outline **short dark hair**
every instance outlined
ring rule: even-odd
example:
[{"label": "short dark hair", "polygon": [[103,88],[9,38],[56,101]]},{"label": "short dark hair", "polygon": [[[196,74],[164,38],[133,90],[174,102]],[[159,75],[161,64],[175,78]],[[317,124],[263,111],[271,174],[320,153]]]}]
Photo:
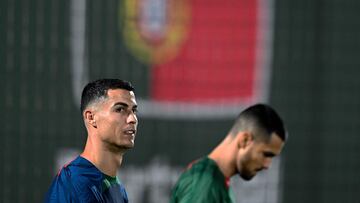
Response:
[{"label": "short dark hair", "polygon": [[255,139],[258,138],[262,138],[268,141],[273,133],[276,133],[281,139],[281,140],[285,142],[287,138],[287,134],[282,120],[273,108],[268,105],[264,104],[255,104],[242,111],[236,119],[234,124],[230,132],[234,135],[241,131],[253,131]]},{"label": "short dark hair", "polygon": [[134,89],[130,82],[124,80],[116,79],[98,79],[87,84],[84,88],[82,92],[81,99],[81,104],[80,108],[81,112],[82,113],[89,104],[94,101],[101,98],[107,98],[107,93],[109,89],[124,89],[129,91],[133,91]]}]

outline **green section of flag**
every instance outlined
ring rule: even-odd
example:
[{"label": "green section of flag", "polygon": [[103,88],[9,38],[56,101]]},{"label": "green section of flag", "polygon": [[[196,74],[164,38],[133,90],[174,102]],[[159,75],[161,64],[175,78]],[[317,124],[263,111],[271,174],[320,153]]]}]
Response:
[{"label": "green section of flag", "polygon": [[120,9],[124,2],[112,0],[113,1],[89,1],[87,8],[87,40],[89,77],[90,79],[103,78],[122,78],[133,83],[136,89],[136,93],[137,97],[146,98],[148,97],[149,83],[149,74],[151,70],[150,66],[139,61],[133,56],[125,45],[123,33],[124,23],[123,16]]}]

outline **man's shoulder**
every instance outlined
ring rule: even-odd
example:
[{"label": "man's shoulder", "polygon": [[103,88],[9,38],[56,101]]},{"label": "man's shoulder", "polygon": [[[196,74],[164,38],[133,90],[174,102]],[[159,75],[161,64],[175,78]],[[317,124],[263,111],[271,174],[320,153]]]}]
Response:
[{"label": "man's shoulder", "polygon": [[62,168],[61,173],[70,177],[70,180],[75,181],[86,181],[97,182],[102,180],[103,176],[102,174],[92,163],[85,159],[79,156],[74,160]]},{"label": "man's shoulder", "polygon": [[214,171],[216,171],[216,165],[215,165],[206,157],[204,157],[191,163],[185,171],[181,174],[179,179],[175,187],[177,189],[181,191],[182,190],[186,191],[185,193],[190,192],[188,191],[202,190],[213,187],[213,185],[218,180],[214,179]]},{"label": "man's shoulder", "polygon": [[[86,162],[81,157],[77,157],[76,159],[67,164],[62,167],[54,179],[51,186],[49,190],[47,199],[52,199],[57,200],[61,199],[61,202],[69,202],[64,200],[64,198],[71,199],[86,199],[90,197],[92,187],[98,187],[101,183],[102,175],[93,165]],[[51,202],[50,200],[46,202]]]},{"label": "man's shoulder", "polygon": [[221,173],[218,167],[215,162],[207,157],[205,157],[196,161],[188,167],[188,169],[183,173],[191,177],[195,181],[206,180],[211,181],[216,177],[220,175],[221,177]]},{"label": "man's shoulder", "polygon": [[206,157],[205,157],[192,163],[180,177],[173,190],[171,202],[218,202],[218,200],[224,202],[228,202],[228,191],[225,185],[225,178],[220,171],[220,170],[214,161]]}]

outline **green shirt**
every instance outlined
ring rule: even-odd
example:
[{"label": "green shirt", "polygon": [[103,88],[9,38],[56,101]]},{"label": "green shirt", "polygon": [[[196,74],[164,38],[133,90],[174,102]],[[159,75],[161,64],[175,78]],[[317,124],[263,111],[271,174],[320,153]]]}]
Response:
[{"label": "green shirt", "polygon": [[180,177],[178,181],[173,189],[170,203],[234,203],[234,196],[229,187],[229,182],[224,176],[215,162],[207,157],[205,157],[196,162],[189,167]]}]

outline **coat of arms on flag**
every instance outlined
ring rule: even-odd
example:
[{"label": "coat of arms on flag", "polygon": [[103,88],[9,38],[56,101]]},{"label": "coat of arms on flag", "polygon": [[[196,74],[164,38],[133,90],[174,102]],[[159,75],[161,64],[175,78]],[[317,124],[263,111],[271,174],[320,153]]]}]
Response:
[{"label": "coat of arms on flag", "polygon": [[140,100],[143,116],[188,117],[196,118],[201,117],[228,117],[238,113],[242,106],[255,102],[266,102],[269,88],[269,84],[272,25],[271,6],[267,5],[267,1],[241,0],[229,0],[221,2],[213,0],[194,0],[190,1],[176,0],[127,0],[125,4],[125,24],[123,33],[125,42],[132,53],[150,65],[151,70],[150,81],[150,98]]}]

